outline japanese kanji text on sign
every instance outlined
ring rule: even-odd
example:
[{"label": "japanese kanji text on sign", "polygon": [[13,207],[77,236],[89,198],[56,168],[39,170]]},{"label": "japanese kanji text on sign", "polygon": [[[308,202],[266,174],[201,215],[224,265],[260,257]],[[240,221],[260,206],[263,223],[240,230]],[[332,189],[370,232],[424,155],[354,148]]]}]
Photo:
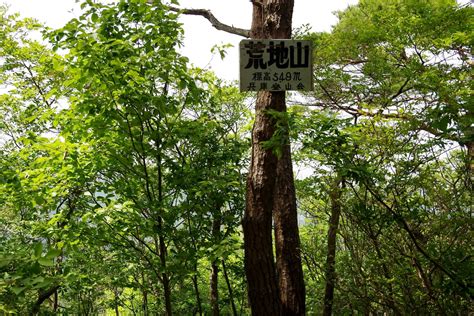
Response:
[{"label": "japanese kanji text on sign", "polygon": [[310,41],[285,40],[275,39],[261,39],[257,40],[242,40],[240,43],[240,91],[256,91],[260,90],[277,91],[294,90],[307,91],[312,90],[313,86],[312,81],[312,54]]}]

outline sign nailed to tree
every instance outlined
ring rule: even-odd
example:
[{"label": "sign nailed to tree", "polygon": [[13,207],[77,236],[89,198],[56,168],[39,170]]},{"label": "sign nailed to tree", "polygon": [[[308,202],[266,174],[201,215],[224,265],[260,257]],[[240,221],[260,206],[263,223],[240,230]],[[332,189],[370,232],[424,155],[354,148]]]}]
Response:
[{"label": "sign nailed to tree", "polygon": [[312,47],[310,41],[271,39],[259,39],[257,40],[241,40],[240,45],[240,91],[256,91],[260,90],[277,91],[295,90],[304,91],[308,91],[313,89],[312,78]]}]

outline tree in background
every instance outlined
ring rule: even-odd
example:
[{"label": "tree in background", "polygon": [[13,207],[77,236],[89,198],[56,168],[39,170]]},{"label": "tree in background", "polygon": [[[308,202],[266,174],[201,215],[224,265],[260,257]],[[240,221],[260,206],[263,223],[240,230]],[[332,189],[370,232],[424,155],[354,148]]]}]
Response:
[{"label": "tree in background", "polygon": [[[151,6],[143,2],[122,2],[106,5],[89,2],[83,4],[83,15],[48,35],[56,47],[68,49],[67,64],[44,47],[32,41],[27,43],[40,56],[33,66],[19,67],[26,50],[13,34],[9,39],[12,53],[6,57],[4,76],[10,85],[18,83],[18,99],[12,91],[2,97],[18,104],[13,114],[48,128],[28,130],[27,137],[11,137],[4,148],[14,148],[4,156],[6,181],[2,183],[2,212],[10,216],[4,226],[7,231],[2,249],[2,309],[35,314],[54,297],[53,311],[72,311],[87,314],[103,313],[110,307],[117,313],[126,310],[142,314],[182,313],[198,306],[196,313],[204,314],[211,309],[200,292],[217,291],[217,265],[222,265],[221,284],[227,283],[221,299],[229,303],[213,302],[213,309],[234,310],[245,304],[239,267],[239,233],[237,229],[243,209],[241,166],[248,142],[242,137],[246,108],[235,88],[226,86],[206,71],[187,69],[187,60],[176,52],[182,34],[175,15],[158,2]],[[43,101],[67,90],[68,98],[64,104],[49,110],[50,104],[24,109],[29,99]],[[3,126],[6,134],[16,127],[21,131],[24,123],[13,117]],[[212,266],[213,284],[207,284],[206,269]],[[13,224],[22,227],[25,237],[15,232]],[[60,74],[57,89],[53,84],[56,72]],[[48,114],[38,118],[43,108],[49,109]],[[8,18],[21,27],[26,23]],[[34,79],[37,74],[46,83]],[[22,159],[15,165],[16,155]],[[31,254],[32,260],[22,260]]]},{"label": "tree in background", "polygon": [[319,281],[329,267],[321,265],[322,248],[307,242],[322,239],[313,235],[325,230],[331,203],[330,190],[318,179],[324,179],[335,164],[344,164],[343,172],[346,188],[342,193],[342,213],[336,258],[336,293],[332,301],[323,302],[322,287],[318,286],[312,309],[320,310],[329,302],[334,313],[389,311],[397,314],[434,312],[445,313],[456,310],[462,313],[469,310],[469,300],[472,296],[472,250],[468,242],[469,220],[472,209],[470,169],[470,144],[472,137],[470,99],[471,89],[472,30],[467,22],[473,11],[470,6],[458,7],[454,1],[362,1],[357,5],[339,13],[340,20],[331,33],[311,35],[315,43],[315,94],[310,96],[312,105],[330,110],[327,114],[310,111],[299,125],[303,158],[311,161],[316,174],[302,182],[301,203],[314,218],[304,235],[303,254],[312,280]]},{"label": "tree in background", "polygon": [[57,139],[47,138],[48,134],[57,133],[57,114],[60,110],[67,88],[61,84],[67,77],[60,69],[63,63],[62,58],[30,38],[30,34],[41,31],[41,26],[32,19],[19,20],[18,15],[9,15],[4,7],[0,7],[1,34],[0,39],[0,82],[3,89],[0,98],[0,111],[2,119],[0,126],[0,142],[2,150],[0,156],[0,210],[1,214],[0,267],[2,274],[0,281],[0,311],[7,313],[13,310],[23,313],[36,312],[42,303],[51,296],[54,296],[53,309],[57,308],[56,294],[63,275],[60,266],[64,242],[45,226],[54,214],[58,215],[50,227],[64,228],[66,219],[76,207],[77,193],[80,189],[80,183],[72,176],[70,167],[73,160],[64,153],[77,150],[79,146],[72,146]]}]

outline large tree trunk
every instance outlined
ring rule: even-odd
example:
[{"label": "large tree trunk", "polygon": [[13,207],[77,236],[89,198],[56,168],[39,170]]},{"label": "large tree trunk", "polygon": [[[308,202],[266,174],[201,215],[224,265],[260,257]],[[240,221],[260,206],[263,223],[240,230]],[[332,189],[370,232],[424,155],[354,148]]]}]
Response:
[{"label": "large tree trunk", "polygon": [[[301,265],[296,207],[296,202],[289,143],[284,145],[280,157],[275,156],[271,149],[264,149],[261,144],[272,137],[276,128],[276,121],[268,114],[269,110],[286,112],[285,92],[276,92],[260,91],[257,97],[255,113],[256,117],[252,133],[252,159],[247,184],[246,210],[243,223],[245,250],[245,264],[248,286],[249,300],[253,315],[304,315],[305,307],[304,283]],[[290,38],[294,0],[265,0],[254,3],[251,37],[255,39],[270,38]],[[275,268],[272,244],[272,215],[275,222],[275,231],[277,264]],[[288,126],[281,126],[287,130]]]},{"label": "large tree trunk", "polygon": [[269,150],[263,149],[261,142],[270,139],[275,129],[275,124],[270,116],[264,113],[276,103],[284,104],[284,93],[260,92],[257,98],[255,123],[252,133],[253,144],[252,151],[252,159],[247,182],[246,210],[243,221],[245,259],[245,269],[247,278],[249,302],[253,315],[280,315],[281,306],[279,296],[277,277],[273,255],[272,234],[272,222],[273,196],[275,185],[275,174],[277,162],[277,157]]},{"label": "large tree trunk", "polygon": [[284,315],[305,315],[305,288],[301,260],[300,243],[297,216],[297,212],[295,192],[291,159],[290,145],[288,144],[283,147],[281,158],[278,160],[277,171],[277,178],[275,191],[273,219],[274,217],[277,269],[282,309]]}]

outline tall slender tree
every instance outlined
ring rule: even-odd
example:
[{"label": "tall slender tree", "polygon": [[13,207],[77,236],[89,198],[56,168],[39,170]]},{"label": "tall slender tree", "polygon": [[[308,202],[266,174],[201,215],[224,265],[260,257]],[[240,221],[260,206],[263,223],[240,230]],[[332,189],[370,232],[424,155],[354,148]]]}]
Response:
[{"label": "tall slender tree", "polygon": [[[304,314],[305,294],[304,283],[299,252],[299,237],[297,221],[296,203],[290,147],[287,134],[281,153],[278,157],[271,149],[265,148],[262,144],[273,136],[277,128],[275,117],[270,115],[270,111],[286,112],[285,92],[276,92],[262,91],[257,94],[255,121],[252,133],[252,156],[247,185],[246,211],[243,223],[245,250],[245,258],[250,304],[254,315],[272,314],[299,315]],[[291,38],[294,0],[267,0],[262,2],[253,2],[253,16],[250,36],[255,39],[272,38]],[[276,256],[276,270],[274,266],[271,233],[272,227],[272,214],[275,226]],[[282,130],[288,131],[288,124],[283,122]]]}]

